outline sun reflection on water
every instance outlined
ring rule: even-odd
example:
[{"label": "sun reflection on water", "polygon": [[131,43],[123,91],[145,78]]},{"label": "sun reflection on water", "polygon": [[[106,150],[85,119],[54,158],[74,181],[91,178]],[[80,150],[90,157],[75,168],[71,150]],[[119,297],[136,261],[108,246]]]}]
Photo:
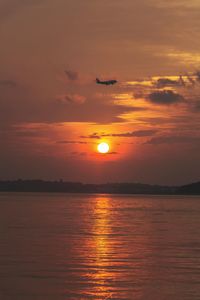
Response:
[{"label": "sun reflection on water", "polygon": [[68,280],[68,287],[71,295],[76,295],[76,299],[97,299],[101,300],[110,299],[141,299],[146,290],[140,288],[142,283],[144,285],[151,271],[148,266],[150,261],[151,249],[148,245],[150,243],[149,236],[151,231],[151,227],[147,217],[140,208],[140,202],[132,200],[125,205],[122,199],[115,199],[111,196],[101,195],[93,196],[86,202],[82,203],[82,210],[76,210],[77,215],[75,225],[77,233],[74,237],[71,250],[70,271],[70,277]]},{"label": "sun reflection on water", "polygon": [[[103,195],[95,198],[93,202],[92,220],[91,229],[92,237],[89,241],[88,248],[90,270],[87,275],[89,280],[91,283],[91,287],[89,291],[87,291],[87,295],[93,299],[117,299],[121,297],[120,299],[126,299],[127,296],[139,299],[142,297],[142,291],[134,287],[134,285],[139,284],[148,277],[148,271],[145,255],[149,256],[149,251],[146,246],[148,235],[140,235],[140,226],[144,229],[142,224],[138,224],[134,221],[123,225],[123,217],[119,218],[119,210],[121,210],[121,206],[120,201],[113,203],[112,198]],[[149,231],[148,224],[147,222],[145,226],[145,231]],[[124,215],[127,222],[128,213],[128,209]]]},{"label": "sun reflection on water", "polygon": [[93,252],[94,257],[94,261],[93,263],[95,267],[95,271],[92,276],[93,280],[96,284],[95,290],[91,294],[102,297],[102,299],[111,299],[112,295],[112,291],[109,283],[115,279],[114,274],[111,269],[111,263],[109,259],[113,251],[112,246],[112,241],[111,237],[112,233],[111,226],[110,204],[109,197],[102,196],[95,198],[94,212],[93,210],[94,216],[93,232],[94,254]]}]

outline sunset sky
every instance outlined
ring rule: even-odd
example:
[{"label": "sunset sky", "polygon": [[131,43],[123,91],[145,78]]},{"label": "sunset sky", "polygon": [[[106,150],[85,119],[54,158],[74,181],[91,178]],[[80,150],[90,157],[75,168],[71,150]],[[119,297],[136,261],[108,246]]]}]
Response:
[{"label": "sunset sky", "polygon": [[[69,181],[96,182],[139,182],[155,184],[182,184],[199,180],[200,176],[200,19],[200,0],[176,0],[172,1],[152,0],[0,0],[0,136],[1,140],[0,151],[0,179],[63,179]],[[106,154],[97,153],[97,145],[101,142],[107,142],[110,146],[110,152]],[[117,79],[118,83],[112,86],[97,85],[95,81],[96,77],[103,80]]]}]

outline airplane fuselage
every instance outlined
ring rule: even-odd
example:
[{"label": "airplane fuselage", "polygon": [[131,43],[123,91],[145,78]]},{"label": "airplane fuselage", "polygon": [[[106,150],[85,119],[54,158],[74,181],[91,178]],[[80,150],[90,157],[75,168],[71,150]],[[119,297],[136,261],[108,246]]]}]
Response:
[{"label": "airplane fuselage", "polygon": [[114,80],[102,81],[97,78],[96,81],[97,84],[108,85],[112,85],[117,83],[117,80]]}]

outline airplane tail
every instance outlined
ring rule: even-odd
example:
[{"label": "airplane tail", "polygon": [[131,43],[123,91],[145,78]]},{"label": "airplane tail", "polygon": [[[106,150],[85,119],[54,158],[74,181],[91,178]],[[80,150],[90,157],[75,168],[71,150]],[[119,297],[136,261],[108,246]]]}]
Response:
[{"label": "airplane tail", "polygon": [[100,83],[100,81],[97,77],[96,79],[96,82],[99,83]]}]

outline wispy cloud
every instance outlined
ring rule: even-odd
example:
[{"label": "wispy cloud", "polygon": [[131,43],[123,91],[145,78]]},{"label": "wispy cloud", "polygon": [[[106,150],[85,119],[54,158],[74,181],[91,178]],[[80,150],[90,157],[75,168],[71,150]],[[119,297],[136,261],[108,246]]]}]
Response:
[{"label": "wispy cloud", "polygon": [[77,71],[67,70],[64,71],[64,72],[68,80],[73,81],[77,81],[79,79],[79,75]]},{"label": "wispy cloud", "polygon": [[185,143],[200,143],[200,137],[196,136],[162,136],[158,137],[154,137],[145,143],[155,145],[164,144],[168,144]]},{"label": "wispy cloud", "polygon": [[148,78],[133,80],[135,81],[129,81],[125,82],[122,86],[126,88],[131,88],[132,86],[134,91],[135,91],[134,95],[136,94],[137,96],[137,92],[138,90],[139,95],[141,90],[143,91],[143,95],[146,91],[149,91],[153,89],[161,89],[166,88],[168,87],[173,89],[180,88],[187,88],[192,86],[198,83],[200,83],[200,71],[195,71],[197,72],[185,72],[185,73],[181,75],[177,75],[159,76],[153,76]]},{"label": "wispy cloud", "polygon": [[87,144],[87,142],[80,141],[68,140],[62,140],[55,142],[58,144]]},{"label": "wispy cloud", "polygon": [[65,95],[61,95],[56,98],[56,101],[61,104],[67,104],[71,103],[82,104],[85,102],[86,98],[86,97],[81,95],[75,94],[67,94]]},{"label": "wispy cloud", "polygon": [[161,88],[166,87],[170,87],[185,86],[185,83],[182,76],[180,76],[178,80],[167,78],[159,78],[156,83],[156,87]]},{"label": "wispy cloud", "polygon": [[120,154],[118,152],[114,151],[106,153],[107,156],[108,154],[111,155],[115,155]]},{"label": "wispy cloud", "polygon": [[81,137],[79,138],[88,139],[100,139],[101,137],[101,135],[96,134],[98,133],[94,133],[92,134],[84,136],[86,135],[79,136]]},{"label": "wispy cloud", "polygon": [[140,130],[136,131],[120,133],[110,133],[108,134],[104,133],[102,134],[94,133],[90,135],[86,136],[80,136],[80,138],[93,139],[99,139],[105,137],[121,137],[125,138],[138,137],[146,137],[151,136],[157,133],[157,130]]},{"label": "wispy cloud", "polygon": [[198,71],[200,70],[196,71],[194,75],[196,76],[196,80],[200,82],[200,71]]},{"label": "wispy cloud", "polygon": [[150,136],[154,135],[157,131],[158,130],[139,130],[137,131],[128,132],[122,133],[118,133],[104,134],[101,136],[108,137],[129,137],[127,138],[136,137],[143,137]]}]

